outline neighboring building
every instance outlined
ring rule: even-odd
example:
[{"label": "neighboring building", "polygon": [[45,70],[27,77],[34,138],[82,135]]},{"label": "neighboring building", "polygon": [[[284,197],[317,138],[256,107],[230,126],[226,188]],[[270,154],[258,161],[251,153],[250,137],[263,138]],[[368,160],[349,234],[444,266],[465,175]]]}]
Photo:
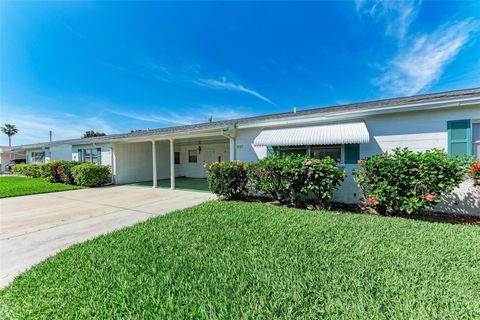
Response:
[{"label": "neighboring building", "polygon": [[[358,202],[360,195],[351,171],[357,167],[357,159],[369,157],[401,146],[417,151],[435,148],[443,149],[451,155],[469,154],[480,158],[480,88],[470,89],[359,103],[239,119],[110,135],[100,137],[61,141],[29,146],[20,146],[11,149],[27,151],[28,162],[56,159],[69,159],[87,161],[111,165],[115,184],[122,184],[149,181],[155,186],[157,179],[171,179],[174,188],[175,178],[180,176],[200,178],[207,176],[203,164],[207,162],[230,160],[252,161],[264,157],[274,150],[299,153],[307,153],[314,157],[330,156],[339,159],[339,165],[346,169],[348,176],[334,196],[334,200],[347,203]],[[459,213],[480,215],[480,194],[468,180],[449,197],[441,209]]]},{"label": "neighboring building", "polygon": [[16,146],[9,148],[12,152],[16,152],[16,154],[22,154],[22,159],[26,159],[26,163],[35,164],[45,163],[54,160],[71,160],[71,144],[69,144],[68,139],[64,141],[60,141]]},{"label": "neighboring building", "polygon": [[4,166],[8,164],[10,160],[19,159],[25,159],[25,152],[23,151],[16,152],[12,151],[10,147],[6,146],[0,146],[0,172],[4,172]]}]

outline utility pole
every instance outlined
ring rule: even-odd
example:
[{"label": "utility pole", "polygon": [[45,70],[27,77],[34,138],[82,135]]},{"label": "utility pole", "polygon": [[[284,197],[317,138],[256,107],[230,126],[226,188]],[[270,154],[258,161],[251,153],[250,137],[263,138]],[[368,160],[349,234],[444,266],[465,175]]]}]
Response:
[{"label": "utility pole", "polygon": [[52,142],[52,132],[50,129],[49,134],[49,141]]}]

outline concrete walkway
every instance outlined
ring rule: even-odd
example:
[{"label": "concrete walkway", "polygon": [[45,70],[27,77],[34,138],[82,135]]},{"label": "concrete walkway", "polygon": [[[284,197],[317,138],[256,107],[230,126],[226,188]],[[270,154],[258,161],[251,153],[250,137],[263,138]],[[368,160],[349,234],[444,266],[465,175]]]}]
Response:
[{"label": "concrete walkway", "polygon": [[115,186],[109,187],[78,190],[11,198],[0,199],[0,288],[6,286],[18,274],[48,257],[76,243],[82,242],[108,232],[143,221],[152,217],[165,214],[172,211],[196,205],[214,198],[212,194],[208,193],[161,189],[157,189],[135,186]]}]

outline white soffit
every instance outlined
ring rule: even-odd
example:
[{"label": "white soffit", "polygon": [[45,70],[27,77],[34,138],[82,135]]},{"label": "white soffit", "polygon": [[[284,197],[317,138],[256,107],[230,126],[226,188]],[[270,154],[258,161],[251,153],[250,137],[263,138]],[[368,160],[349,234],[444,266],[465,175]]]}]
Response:
[{"label": "white soffit", "polygon": [[367,143],[369,142],[369,133],[364,122],[356,122],[332,124],[318,126],[296,127],[291,128],[269,129],[264,130],[254,139],[254,146],[288,146],[311,145],[325,145]]}]

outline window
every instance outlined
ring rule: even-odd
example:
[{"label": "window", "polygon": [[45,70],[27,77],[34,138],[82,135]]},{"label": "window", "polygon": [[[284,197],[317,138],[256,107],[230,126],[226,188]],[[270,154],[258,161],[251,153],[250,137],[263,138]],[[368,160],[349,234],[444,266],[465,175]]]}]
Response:
[{"label": "window", "polygon": [[188,150],[188,162],[191,163],[197,163],[197,150]]},{"label": "window", "polygon": [[305,146],[282,146],[278,148],[278,152],[286,154],[303,154],[303,155],[307,154],[307,147]]},{"label": "window", "polygon": [[174,152],[174,164],[180,164],[180,152]]},{"label": "window", "polygon": [[97,163],[98,161],[98,150],[96,149],[83,149],[83,161],[93,163]]},{"label": "window", "polygon": [[330,157],[334,159],[338,162],[342,161],[341,160],[341,146],[339,145],[334,145],[332,146],[316,146],[311,148],[311,156],[314,158],[318,159],[322,159],[328,157]]},{"label": "window", "polygon": [[289,154],[298,154],[309,155],[313,158],[322,159],[326,157],[330,157],[334,159],[341,163],[342,155],[342,149],[341,145],[332,145],[330,146],[284,146],[278,147],[278,151],[282,153]]},{"label": "window", "polygon": [[32,152],[31,156],[33,164],[34,163],[43,163],[44,161],[45,156],[45,152]]},{"label": "window", "polygon": [[472,125],[472,154],[478,159],[480,159],[480,122],[474,122]]}]

